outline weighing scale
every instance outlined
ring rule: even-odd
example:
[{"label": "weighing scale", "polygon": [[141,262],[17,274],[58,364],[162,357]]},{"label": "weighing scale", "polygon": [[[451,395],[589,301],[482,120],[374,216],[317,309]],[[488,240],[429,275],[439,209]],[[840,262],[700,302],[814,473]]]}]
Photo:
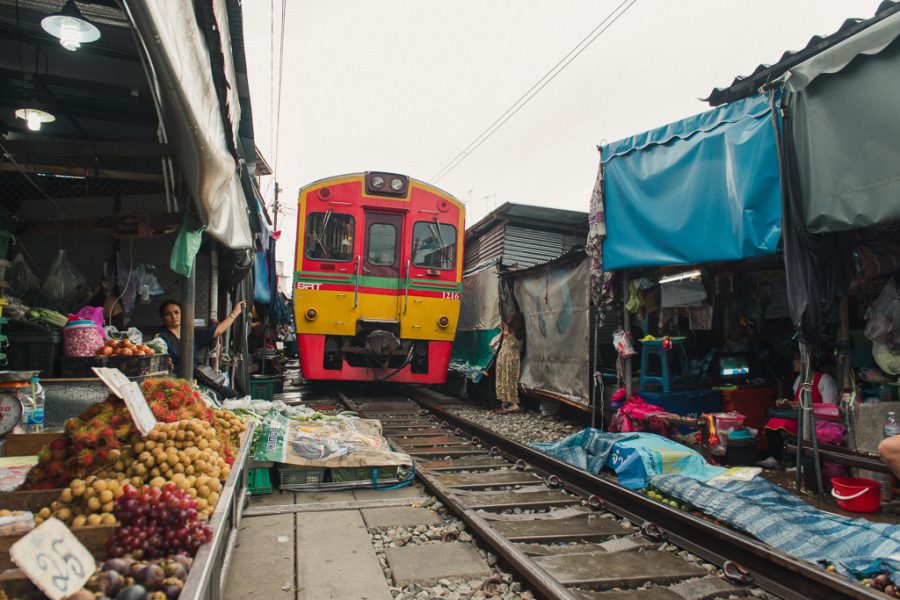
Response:
[{"label": "weighing scale", "polygon": [[0,393],[0,441],[3,441],[15,428],[22,421],[24,414],[24,408],[23,404],[16,394]]}]

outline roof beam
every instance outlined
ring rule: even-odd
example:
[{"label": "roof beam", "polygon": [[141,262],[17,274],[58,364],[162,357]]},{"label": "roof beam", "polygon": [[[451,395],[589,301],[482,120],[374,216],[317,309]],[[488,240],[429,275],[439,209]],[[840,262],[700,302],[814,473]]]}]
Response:
[{"label": "roof beam", "polygon": [[160,158],[170,156],[168,144],[137,142],[117,142],[66,140],[4,140],[2,144],[6,151],[14,157],[37,156],[110,156],[130,158]]}]

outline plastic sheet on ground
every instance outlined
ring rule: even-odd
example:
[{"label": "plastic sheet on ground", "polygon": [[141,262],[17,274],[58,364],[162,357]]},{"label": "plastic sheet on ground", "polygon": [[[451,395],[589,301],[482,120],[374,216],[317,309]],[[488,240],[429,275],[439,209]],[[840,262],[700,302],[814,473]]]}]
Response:
[{"label": "plastic sheet on ground", "polygon": [[413,461],[409,455],[392,451],[381,433],[381,425],[378,420],[351,418],[339,419],[331,421],[296,421],[288,418],[275,411],[270,411],[262,424],[259,438],[254,449],[254,460],[261,462],[270,461],[297,466],[331,468],[394,466],[412,465]]},{"label": "plastic sheet on ground", "polygon": [[726,469],[709,465],[699,453],[690,448],[659,435],[648,433],[606,433],[589,427],[558,442],[531,444],[533,448],[593,473],[597,473],[606,465],[616,472],[620,484],[631,489],[643,488],[650,477],[666,473],[678,473],[704,481],[722,474]]},{"label": "plastic sheet on ground", "polygon": [[807,504],[780,487],[761,479],[747,482],[731,481],[718,485],[708,485],[694,479],[673,474],[653,477],[650,483],[666,494],[692,505],[703,512],[770,545],[811,563],[834,564],[837,571],[845,575],[865,576],[883,570],[890,571],[893,583],[900,583],[900,526],[846,517],[820,510]]}]

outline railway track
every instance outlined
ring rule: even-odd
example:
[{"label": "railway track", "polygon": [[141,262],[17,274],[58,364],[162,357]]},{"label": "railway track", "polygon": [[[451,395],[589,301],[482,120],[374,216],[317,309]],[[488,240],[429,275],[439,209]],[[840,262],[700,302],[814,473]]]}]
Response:
[{"label": "railway track", "polygon": [[[742,534],[649,499],[618,484],[538,452],[453,414],[445,408],[448,399],[429,390],[406,389],[402,396],[370,398],[363,394],[339,394],[346,405],[366,417],[381,420],[385,436],[399,449],[416,458],[417,474],[426,487],[542,599],[623,600],[634,598],[665,600],[743,596],[761,590],[785,599],[884,598],[882,594],[783,553]],[[698,558],[721,569],[724,577],[709,572]]]}]

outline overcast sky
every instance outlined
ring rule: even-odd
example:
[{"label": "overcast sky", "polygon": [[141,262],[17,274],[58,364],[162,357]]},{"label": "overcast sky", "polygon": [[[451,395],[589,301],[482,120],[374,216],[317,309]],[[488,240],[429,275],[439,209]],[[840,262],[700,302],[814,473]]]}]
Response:
[{"label": "overcast sky", "polygon": [[[279,91],[279,62],[282,0],[243,0],[243,11],[256,144],[276,170],[287,214],[278,217],[284,236],[277,252],[290,273],[294,255],[297,191],[305,184],[324,177],[368,170],[386,170],[434,183],[466,203],[470,225],[504,201],[586,211],[599,160],[596,145],[633,135],[709,109],[701,100],[715,87],[728,86],[736,75],[750,74],[760,63],[776,63],[784,51],[802,49],[813,35],[833,33],[847,17],[872,17],[879,3],[875,0],[638,0],[522,109],[451,172],[435,183],[432,179],[620,5],[622,0],[302,0],[286,0],[280,119],[273,115]],[[272,201],[272,186],[263,184],[267,201]]]}]

